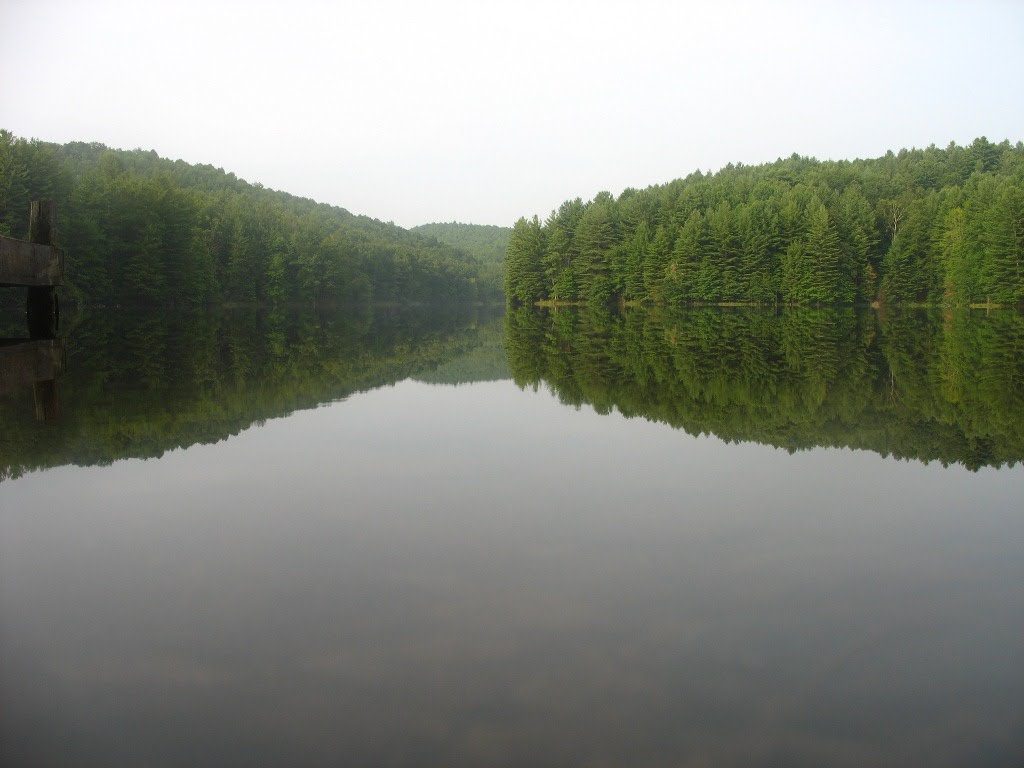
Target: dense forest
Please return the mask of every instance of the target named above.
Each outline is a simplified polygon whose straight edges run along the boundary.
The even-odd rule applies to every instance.
[[[452,222],[450,223],[431,223],[412,227],[409,231],[436,239],[438,242],[451,246],[476,258],[482,263],[480,281],[488,296],[503,292],[505,276],[504,261],[512,228],[492,225],[481,225]]]
[[[508,311],[506,322],[509,365],[519,387],[535,387],[546,382],[563,403],[663,422],[693,435],[713,434],[726,441],[760,442],[792,451],[824,446],[864,449],[901,458],[962,464],[972,469],[1020,463],[1024,456],[1024,316],[1015,311],[894,309],[878,313],[847,308],[700,307],[669,310],[637,308],[622,314],[583,307],[548,311],[522,307]]]
[[[604,191],[587,203],[577,199],[565,202],[544,221],[521,219],[514,226],[506,261],[506,294],[511,303],[650,303],[656,305],[735,303],[823,305],[872,303],[985,304],[1015,305],[1024,302],[1024,144],[977,139],[968,146],[892,151],[877,159],[823,162],[796,155],[760,166],[729,165],[715,174],[695,174],[643,190],[627,189],[617,198]]]
[[[443,308],[357,308],[324,312],[243,308],[205,312],[94,313],[70,317],[66,343],[66,369],[58,378],[60,417],[44,424],[37,421],[30,385],[6,393],[0,386],[0,481],[33,470],[68,464],[84,465],[107,464],[118,459],[157,457],[170,450],[195,444],[217,442],[263,421],[413,377],[449,384],[501,375],[504,360],[502,316],[485,308],[463,305]],[[19,316],[0,323],[0,337],[17,333]]]
[[[116,151],[96,143],[55,144],[18,138],[0,129],[0,234],[26,238],[30,200],[53,199],[57,206],[59,240],[67,254],[64,298],[78,303],[177,306],[226,303],[283,304],[287,303],[500,301],[502,285],[492,269],[486,276],[481,261],[438,240],[334,207],[251,184],[218,168],[162,159],[153,151]]]
[[[412,227],[410,231],[432,237],[443,243],[450,245],[476,257],[484,263],[497,264],[503,263],[512,229],[508,227],[451,222],[449,223],[431,223]]]

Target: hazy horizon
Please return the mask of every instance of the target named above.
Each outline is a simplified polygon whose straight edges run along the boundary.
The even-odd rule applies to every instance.
[[[160,156],[223,168],[244,179],[406,227],[448,221],[509,226],[520,216],[544,215],[567,199],[643,187],[734,163],[757,165],[796,153],[824,160],[875,157],[903,148],[965,144],[982,135],[995,142],[1024,139],[1024,47],[1024,7],[1010,2],[859,4],[855,7],[799,3],[764,6],[738,2],[709,7],[642,1],[625,12],[615,4],[562,2],[490,6],[457,1],[425,5],[396,1],[373,4],[191,2],[138,4],[53,2],[42,9],[14,0],[0,8],[0,23],[8,30],[7,65],[0,81],[0,126],[22,137],[58,142],[94,140],[115,148],[155,150]]]

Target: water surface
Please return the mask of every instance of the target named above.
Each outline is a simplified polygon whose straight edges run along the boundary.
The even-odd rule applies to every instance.
[[[677,317],[516,314],[505,319],[465,312],[315,318],[246,313],[180,320],[83,318],[67,334],[59,418],[39,421],[30,385],[0,398],[5,430],[0,498],[0,763],[7,765],[665,765],[1010,766],[1024,753],[1024,489],[1013,350],[970,362],[992,391],[942,389],[963,349],[982,355],[977,338],[1018,332],[1019,318],[778,317],[732,313]]]

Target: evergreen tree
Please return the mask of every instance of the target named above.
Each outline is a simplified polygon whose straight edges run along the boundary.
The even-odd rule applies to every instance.
[[[578,254],[576,274],[580,290],[589,298],[600,304],[608,301],[612,298],[613,286],[611,279],[611,260],[613,248],[616,244],[616,230],[612,213],[612,197],[607,193],[600,193],[584,210],[575,231],[574,241],[578,249]]]
[[[841,279],[843,283],[853,286],[852,300],[862,303],[871,301],[875,298],[877,273],[874,263],[876,256],[877,239],[876,230],[877,226],[872,206],[863,193],[859,184],[853,184],[843,190],[840,198],[835,222],[843,254],[841,268]]]
[[[680,304],[702,299],[699,290],[699,275],[701,264],[701,256],[705,249],[705,227],[703,215],[699,211],[693,210],[681,228],[672,251],[672,260],[665,270],[664,287],[666,301],[671,304]]]
[[[984,208],[980,215],[982,252],[984,256],[980,279],[981,286],[987,300],[1002,303],[1018,303],[1024,300],[1024,188],[1007,179],[989,178],[979,184],[979,192],[984,202]]]
[[[742,270],[742,251],[737,222],[733,207],[725,199],[708,214],[708,229],[711,251],[708,262],[708,271],[715,271],[714,288],[708,285],[707,292],[710,301],[736,301],[744,298],[746,277]]]
[[[678,233],[675,227],[670,224],[659,224],[652,240],[645,253],[642,266],[643,274],[643,293],[639,298],[649,300],[659,304],[665,302],[664,287],[665,272],[672,254],[675,241]]]
[[[851,303],[854,297],[855,285],[842,279],[841,261],[843,256],[838,236],[824,205],[819,203],[811,212],[808,231],[804,243],[804,256],[806,268],[810,269],[811,273],[806,283],[806,292],[802,299],[803,302],[818,304]]]
[[[646,220],[641,220],[624,248],[623,258],[615,260],[613,276],[616,284],[622,286],[622,296],[629,301],[642,300],[647,294],[644,278],[645,274],[644,268],[651,245],[652,233]]]
[[[515,224],[511,233],[506,258],[506,297],[514,304],[531,304],[545,297],[545,284],[542,263],[545,251],[544,236],[539,219],[535,216],[529,221],[521,217]]]

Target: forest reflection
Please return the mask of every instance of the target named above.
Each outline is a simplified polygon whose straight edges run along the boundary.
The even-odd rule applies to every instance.
[[[22,369],[39,356],[38,343],[12,343],[0,362],[11,381],[0,389],[0,481],[28,471],[67,464],[85,465],[106,464],[119,459],[156,457],[171,449],[222,440],[255,424],[412,377],[441,384],[509,377],[504,359],[501,313],[469,306],[445,309],[336,311],[324,313],[263,311],[240,309],[210,313],[95,313],[72,318],[59,345],[67,360],[56,380],[60,398],[60,419],[39,420],[38,387]]]
[[[0,380],[0,480],[52,466],[107,464],[120,458],[153,458],[175,448],[218,441],[266,420],[411,378],[438,385],[513,378],[521,388],[549,387],[564,404],[661,422],[692,435],[712,434],[728,442],[760,442],[793,451],[820,446],[859,448],[898,458],[961,464],[972,469],[1009,465],[1024,460],[1024,316],[1016,312],[873,311],[805,309],[702,308],[670,313],[635,309],[620,314],[578,308],[509,310],[454,307],[447,310],[368,310],[322,314],[238,310],[189,314],[96,314],[71,318],[64,337],[54,342],[5,343]]]
[[[693,435],[713,434],[727,441],[756,441],[793,451],[818,446],[857,448],[906,459],[960,463],[969,468],[1014,464],[1024,459],[1024,316],[1014,311],[945,313],[923,310],[877,313],[871,311],[795,308],[773,310],[738,308],[699,308],[673,313],[633,310],[623,314],[568,308],[541,311],[525,308],[509,312],[506,322],[509,363],[517,385],[530,388],[546,382],[563,403],[662,422]]]

